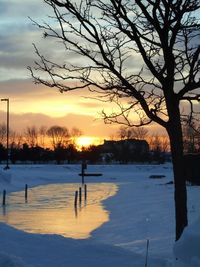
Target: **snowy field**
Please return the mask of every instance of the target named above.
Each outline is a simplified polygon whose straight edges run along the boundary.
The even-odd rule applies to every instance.
[[[102,173],[100,177],[86,177],[86,184],[98,183],[102,185],[106,183],[117,185],[117,192],[101,198],[103,207],[109,215],[106,221],[90,232],[89,237],[79,239],[69,238],[56,234],[38,234],[25,232],[3,222],[0,223],[0,267],[116,267],[200,267],[200,221],[199,217],[200,211],[200,200],[199,187],[193,186],[188,186],[188,209],[189,225],[180,240],[175,244],[175,224],[174,217],[173,184],[169,183],[173,180],[172,167],[170,163],[163,165],[89,165],[87,171]],[[10,192],[16,192],[24,189],[25,184],[32,188],[39,185],[54,184],[75,183],[80,186],[81,179],[79,175],[80,165],[20,165],[12,166],[10,170],[4,171],[1,165],[0,178],[1,200],[3,190]],[[152,175],[163,175],[162,179],[148,178]],[[95,213],[90,215],[92,221],[99,215]],[[146,265],[147,247],[147,240],[149,240],[148,257]]]

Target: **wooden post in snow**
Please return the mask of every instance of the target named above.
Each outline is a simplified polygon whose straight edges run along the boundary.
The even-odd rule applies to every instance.
[[[147,239],[146,252],[145,266],[146,267],[148,267],[148,255],[149,243],[149,239]]]
[[[28,196],[28,186],[29,185],[25,184],[25,202],[27,202]]]
[[[78,196],[78,191],[75,191],[75,196],[74,203],[74,207],[77,208],[77,204]]]
[[[5,206],[6,204],[6,190],[3,190],[3,198],[2,205]]]
[[[84,184],[84,199],[86,202],[87,198],[87,184]]]
[[[84,184],[84,180],[85,170],[87,169],[87,165],[85,161],[82,161],[81,168],[82,184]]]
[[[82,189],[83,188],[79,187],[79,203],[81,206],[82,198]]]

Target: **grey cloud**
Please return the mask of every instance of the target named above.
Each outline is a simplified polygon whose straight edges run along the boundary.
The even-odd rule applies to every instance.
[[[94,100],[92,99],[88,99],[92,96],[95,96],[90,91],[86,89],[82,90],[76,90],[62,94],[60,93],[58,89],[54,88],[50,88],[46,86],[42,85],[36,85],[34,84],[32,79],[30,78],[26,78],[28,79],[15,79],[11,80],[3,81],[0,82],[0,91],[1,97],[11,96],[12,97],[17,99],[23,97],[25,100],[27,96],[31,96],[33,98],[44,97],[44,98],[52,96],[55,100],[55,95],[58,95],[63,98],[75,100],[77,104],[82,106],[83,107],[87,107],[87,105],[90,105],[90,107],[94,107],[102,104],[98,100],[96,105]]]
[[[63,46],[56,43],[51,39],[46,40],[42,39],[42,33],[36,29],[32,29],[28,32],[27,29],[21,30],[21,33],[15,32],[15,34],[7,35],[3,36],[2,34],[0,37],[1,40],[0,45],[0,69],[11,69],[14,71],[15,69],[19,70],[20,69],[26,72],[27,66],[34,66],[34,61],[38,59],[35,53],[32,43],[36,43],[39,49],[44,56],[52,60],[62,64],[63,63],[63,57],[65,60],[65,52]],[[78,56],[74,54],[68,54],[66,57],[69,62]],[[1,76],[0,80],[7,78]],[[48,46],[48,49],[45,48]]]
[[[5,55],[0,55],[0,60],[1,64],[0,68],[3,69],[8,69],[6,70],[12,69],[10,70],[19,69],[17,70],[22,69],[28,74],[28,71],[26,70],[28,65],[33,62],[33,57],[29,56],[29,55],[25,57],[19,53],[20,54],[16,54],[12,53],[13,54]]]
[[[1,17],[0,26],[0,80],[8,80],[13,78],[15,73],[18,78],[28,77],[29,74],[26,70],[27,66],[33,66],[35,60],[37,60],[32,43],[36,44],[38,48],[44,56],[51,60],[62,64],[66,63],[65,61],[75,62],[77,58],[77,55],[69,52],[65,58],[64,46],[48,37],[45,41],[42,37],[43,33],[38,27],[34,26],[32,21],[28,17],[28,16],[39,22],[47,20],[47,23],[49,19],[47,15],[51,14],[51,10],[42,0],[33,0],[35,1],[26,0],[22,1],[18,0],[1,0],[1,6],[0,13]]]
[[[22,0],[24,1],[16,0],[8,0],[10,1],[5,0],[1,0],[1,7],[0,12],[1,18],[5,19],[9,18],[10,19],[17,19],[30,16],[33,15],[35,18],[36,16],[38,17],[45,14],[46,13],[47,15],[49,11],[49,7],[46,5],[45,5],[43,1],[39,0],[29,1],[31,0]]]
[[[32,64],[36,58],[32,44],[34,42],[39,43],[42,50],[46,52],[46,56],[55,55],[59,54],[54,50],[55,46],[51,45],[51,40],[48,40],[48,51],[46,48],[47,43],[43,44],[42,39],[42,32],[36,27],[33,24],[28,17],[28,16],[32,17],[37,20],[45,17],[45,15],[50,13],[48,6],[44,5],[43,1],[39,0],[29,1],[31,0],[26,0],[22,1],[18,0],[12,0],[8,1],[4,0],[1,0],[1,4],[0,13],[1,17],[0,26],[0,73],[1,75],[0,80],[4,80],[9,79],[13,77],[10,73],[11,70],[14,73],[16,70],[16,77],[23,77],[27,75],[26,69],[28,65]]]
[[[0,42],[0,69],[4,69],[13,70],[13,73],[15,69],[19,71],[19,69],[24,71],[24,74],[29,75],[27,71],[27,66],[32,65],[35,60],[37,60],[34,49],[32,43],[36,41],[39,45],[42,51],[45,51],[45,56],[50,57],[51,57],[52,54],[54,58],[58,57],[59,59],[59,50],[60,49],[56,50],[54,44],[53,46],[49,40],[48,45],[48,51],[45,49],[47,44],[48,43],[39,42],[37,41],[42,38],[38,35],[40,35],[40,33],[34,32],[29,32],[25,31],[27,32],[22,32],[21,35],[17,34],[10,36],[0,37],[3,41]],[[7,78],[1,76],[0,80]]]
[[[33,99],[31,100],[37,99],[40,97],[44,97],[51,94],[56,94],[54,93],[58,91],[55,89],[51,89],[45,86],[39,86],[35,85],[31,79],[22,79],[16,80],[18,79],[15,79],[11,80],[0,82],[0,91],[1,97],[10,97],[16,99],[21,99],[21,98],[26,100],[27,97],[31,97]]]

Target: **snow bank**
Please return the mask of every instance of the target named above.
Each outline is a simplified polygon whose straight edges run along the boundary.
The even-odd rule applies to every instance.
[[[76,240],[56,235],[43,235],[26,233],[4,224],[0,222],[0,234],[1,238],[0,247],[0,267],[56,267],[54,266],[63,267],[87,267],[91,266],[100,267],[108,267],[112,266],[117,267],[142,267],[144,264],[144,257],[114,246],[102,244],[98,244],[89,240]],[[153,266],[157,267],[157,265]]]
[[[0,170],[0,183],[9,184],[11,183],[11,173],[6,170],[7,171]]]
[[[25,265],[23,261],[19,258],[15,256],[11,255],[1,252],[0,253],[0,266],[5,267],[27,267],[29,266]]]
[[[200,227],[199,229],[200,221],[200,216],[197,221],[190,226],[185,229],[183,234],[179,241],[175,244],[174,249],[175,260],[174,267],[199,267],[200,265]]]

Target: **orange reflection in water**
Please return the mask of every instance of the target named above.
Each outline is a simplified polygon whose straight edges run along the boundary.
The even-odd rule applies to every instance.
[[[109,212],[105,210],[102,204],[102,201],[117,193],[117,187],[115,184],[107,183],[96,183],[94,184],[88,184],[87,201],[84,200],[84,191],[82,195],[82,202],[78,204],[76,210],[74,207],[74,192],[79,189],[79,185],[75,184],[56,184],[36,187],[29,190],[28,195],[28,203],[24,203],[24,192],[18,192],[10,194],[7,200],[7,204],[6,208],[1,210],[0,221],[4,222],[18,229],[32,233],[55,234],[59,234],[68,237],[79,239],[89,238],[91,232],[109,220]]]

